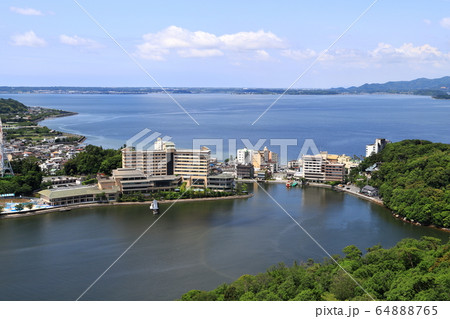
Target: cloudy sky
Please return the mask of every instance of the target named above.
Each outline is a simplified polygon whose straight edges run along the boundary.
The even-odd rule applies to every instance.
[[[137,62],[163,86],[254,87],[287,87],[318,58],[317,62],[294,87],[307,88],[323,88],[426,77],[432,78],[450,75],[450,0],[380,0],[325,54],[320,53],[333,43],[374,0],[260,1],[144,1],[132,0],[126,1],[76,0],[104,29],[98,25],[72,0],[50,1],[2,0],[0,6],[0,85],[15,86],[57,86],[62,85],[85,86],[157,86],[150,77],[138,67]]]

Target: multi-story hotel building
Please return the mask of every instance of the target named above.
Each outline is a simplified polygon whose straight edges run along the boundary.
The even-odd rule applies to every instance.
[[[173,175],[173,169],[172,156],[173,152],[169,152],[164,150],[141,150],[137,151],[130,148],[122,149],[122,168],[134,168],[142,171],[145,175],[150,176],[154,176]]]
[[[184,182],[187,182],[188,186],[196,186],[207,187],[208,179],[207,180],[210,155],[210,150],[204,146],[201,150],[176,150],[174,153],[174,174],[182,176]]]
[[[314,182],[338,181],[340,182],[344,180],[346,170],[345,169],[345,165],[341,163],[338,163],[338,155],[329,155],[325,152],[318,155],[303,155],[302,159],[303,177],[307,180]]]
[[[142,171],[145,176],[149,177],[154,176],[177,175],[183,177],[183,181],[189,185],[207,187],[207,179],[210,156],[210,151],[207,147],[200,150],[177,150],[173,147],[167,148],[165,147],[161,150],[135,150],[131,148],[126,148],[122,150],[122,168],[133,168]]]
[[[244,165],[249,164],[252,162],[252,158],[255,151],[245,148],[243,149],[238,149],[237,151],[237,155],[236,160],[238,164],[242,164]]]
[[[159,176],[146,176],[142,171],[131,168],[119,168],[112,171],[112,179],[109,178],[104,180],[98,178],[99,182],[99,186],[102,190],[105,183],[105,190],[109,186],[108,182],[113,181],[114,185],[118,187],[123,194],[144,193],[144,194],[156,191],[172,191],[180,186],[181,182],[181,178],[173,175]]]
[[[382,138],[378,139],[376,139],[374,144],[372,144],[366,145],[366,157],[368,157],[372,155],[372,154],[376,154],[383,150],[387,144],[391,143],[389,140]]]
[[[323,169],[323,160],[322,156],[318,155],[303,155],[302,158],[302,165],[304,177],[306,180],[323,182],[324,180],[325,175]]]

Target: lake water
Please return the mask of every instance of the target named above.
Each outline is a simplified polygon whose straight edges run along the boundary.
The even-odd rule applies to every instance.
[[[256,195],[249,199],[183,203],[175,204],[108,273],[84,296],[84,300],[175,300],[190,289],[212,289],[224,282],[230,282],[245,274],[256,274],[279,262],[290,265],[295,261],[306,261],[309,257],[321,262],[325,255],[297,225],[260,189],[255,185],[249,187]],[[0,300],[74,300],[156,219],[147,206],[117,206],[111,207],[81,209],[72,211],[18,219],[0,220]],[[280,183],[263,186],[331,254],[340,253],[345,246],[355,244],[363,250],[379,243],[388,248],[404,237],[435,236],[447,241],[448,234],[434,229],[409,225],[393,218],[387,210],[377,205],[346,194],[318,188],[288,189]],[[162,212],[167,208],[167,204],[162,206]]]
[[[293,159],[297,157],[305,139],[313,139],[319,149],[334,153],[353,155],[365,155],[365,145],[373,143],[374,139],[383,137],[393,141],[417,138],[430,140],[434,142],[450,143],[450,100],[434,100],[428,97],[391,95],[325,96],[284,96],[254,126],[250,125],[274,100],[277,96],[269,95],[229,95],[215,94],[173,95],[190,112],[200,125],[197,125],[164,94],[134,95],[60,95],[26,94],[24,95],[0,95],[5,98],[11,97],[31,106],[53,107],[81,113],[77,116],[47,120],[41,123],[54,129],[81,134],[87,136],[87,143],[117,148],[124,144],[130,137],[146,128],[171,137],[178,147],[192,149],[193,139],[238,139],[237,147],[242,148],[241,139],[249,139],[253,145],[260,139],[268,139],[266,145],[275,152],[280,152],[279,146],[270,147],[269,139],[298,139],[298,146],[289,146],[289,158]],[[227,140],[223,144],[225,151],[229,148]]]
[[[314,139],[319,149],[333,153],[364,154],[365,146],[380,136],[396,141],[408,138],[420,138],[438,142],[450,143],[450,101],[438,101],[425,97],[403,96],[285,96],[254,126],[250,125],[273,100],[274,96],[213,95],[178,95],[174,96],[199,122],[199,127],[164,95],[1,95],[14,98],[28,105],[51,107],[78,112],[77,116],[48,120],[42,123],[54,129],[82,134],[88,137],[87,142],[108,147],[119,147],[130,137],[146,127],[171,137],[179,147],[192,147],[192,138],[247,138],[254,143],[260,138],[272,139],[281,138]],[[261,272],[280,261],[290,265],[295,260],[304,261],[311,257],[320,262],[325,255],[263,191],[252,185],[255,196],[249,199],[183,203],[177,203],[150,230],[83,298],[87,300],[174,300],[190,289],[212,289],[221,283],[233,281],[243,274]],[[155,219],[146,206],[117,206],[85,209],[18,219],[0,220],[0,300],[75,300]],[[354,244],[364,249],[380,243],[387,248],[406,237],[434,236],[448,241],[448,234],[434,229],[410,225],[392,218],[388,210],[350,195],[319,188],[287,189],[280,183],[263,187],[332,254],[338,253],[347,245]],[[302,145],[290,148],[290,157],[295,159]]]

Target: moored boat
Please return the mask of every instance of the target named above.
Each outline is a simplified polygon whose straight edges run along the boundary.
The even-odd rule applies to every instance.
[[[159,212],[159,206],[157,200],[153,200],[153,201],[150,206],[150,210],[152,210],[154,215],[158,214]]]

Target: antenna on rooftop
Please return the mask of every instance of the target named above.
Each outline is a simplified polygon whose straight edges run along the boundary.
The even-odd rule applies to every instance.
[[[4,148],[3,131],[3,127],[2,122],[0,117],[0,173],[2,178],[6,175],[14,175],[13,170],[10,163]]]

